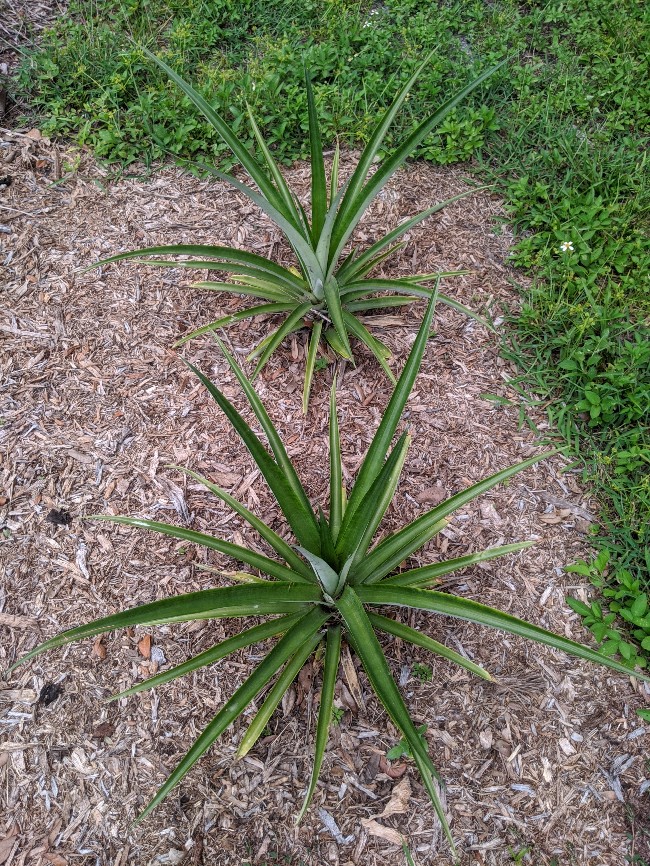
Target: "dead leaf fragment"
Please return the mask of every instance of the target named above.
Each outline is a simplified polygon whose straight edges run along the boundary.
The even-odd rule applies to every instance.
[[[407,767],[406,763],[395,763],[391,764],[382,754],[379,758],[378,767],[379,771],[393,779],[401,778],[406,771]]]
[[[406,778],[396,784],[394,788],[389,801],[383,811],[376,817],[383,818],[395,814],[401,814],[407,811],[411,795],[411,788],[409,780]]]
[[[96,657],[102,661],[106,659],[107,655],[107,650],[103,642],[103,636],[101,635],[95,639],[93,646],[92,655]]]
[[[369,834],[385,840],[397,846],[402,846],[403,836],[396,830],[392,828],[384,826],[373,819],[361,819],[361,825]]]
[[[138,650],[143,657],[147,659],[151,658],[152,641],[152,637],[149,633],[141,638],[137,645]]]
[[[62,856],[58,854],[54,853],[44,853],[43,856],[45,860],[46,860],[54,866],[68,866],[68,860]]]

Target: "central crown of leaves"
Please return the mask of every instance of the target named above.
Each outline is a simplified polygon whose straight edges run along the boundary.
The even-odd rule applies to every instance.
[[[286,336],[307,326],[311,329],[304,379],[303,408],[306,412],[321,335],[338,355],[351,360],[350,335],[367,346],[393,383],[395,379],[388,365],[391,350],[368,330],[357,314],[378,308],[399,307],[433,294],[428,285],[439,277],[467,273],[463,271],[418,274],[397,279],[368,276],[374,269],[405,245],[398,240],[409,230],[450,203],[476,191],[472,189],[428,208],[400,224],[365,250],[345,252],[346,244],[365,212],[393,174],[454,107],[500,67],[502,63],[483,72],[414,128],[410,135],[372,172],[373,167],[391,124],[431,55],[412,73],[372,133],[350,178],[339,187],[339,149],[337,143],[330,178],[327,182],[317,110],[309,74],[305,72],[311,159],[311,211],[309,215],[287,184],[249,109],[248,114],[260,156],[257,160],[205,98],[158,57],[144,48],[140,49],[169,75],[212,125],[253,180],[257,190],[233,176],[206,165],[200,167],[230,184],[249,198],[274,222],[295,252],[297,268],[285,267],[256,254],[224,246],[186,244],[150,247],[115,255],[97,264],[136,259],[148,265],[228,272],[236,282],[200,281],[192,286],[262,299],[264,303],[218,319],[186,334],[176,346],[196,336],[259,315],[284,315],[283,323],[262,340],[248,358],[257,360],[253,380]],[[452,298],[439,293],[438,300],[486,324],[483,319]],[[173,262],[141,256],[191,256]]]

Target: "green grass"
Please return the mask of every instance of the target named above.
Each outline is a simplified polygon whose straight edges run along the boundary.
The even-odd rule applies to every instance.
[[[190,104],[129,40],[129,36],[155,51],[197,86],[234,125],[251,148],[255,145],[244,114],[247,100],[276,156],[284,162],[309,157],[302,61],[310,67],[325,143],[363,144],[381,111],[427,52],[436,49],[435,59],[423,73],[386,145],[392,146],[442,99],[487,67],[508,56],[509,64],[448,117],[442,127],[420,145],[415,155],[440,164],[472,160],[479,174],[498,183],[519,236],[512,263],[535,280],[518,315],[510,315],[504,352],[519,365],[522,401],[545,406],[556,430],[583,462],[585,479],[591,482],[604,507],[597,546],[611,553],[600,591],[638,585],[640,594],[650,589],[649,525],[650,521],[650,182],[648,147],[650,127],[650,8],[645,0],[553,0],[525,5],[509,0],[431,3],[427,0],[387,0],[374,6],[338,0],[307,0],[297,6],[287,0],[105,0],[101,3],[73,0],[69,14],[44,36],[40,49],[26,57],[14,89],[44,133],[68,137],[91,146],[98,156],[117,162],[203,159],[231,165],[223,144]],[[617,610],[616,627],[636,642]]]

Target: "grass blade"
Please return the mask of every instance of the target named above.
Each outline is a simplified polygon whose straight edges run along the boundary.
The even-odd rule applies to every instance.
[[[430,300],[406,364],[391,397],[390,401],[362,464],[348,501],[347,512],[353,514],[381,469],[394,434],[411,391],[426,348],[435,309],[436,298],[435,291]]]
[[[537,542],[527,541],[488,549],[471,554],[403,572],[386,578],[382,584],[427,588],[436,583],[439,578],[447,574],[514,552],[533,546]],[[373,582],[371,578],[368,582]]]
[[[240,758],[244,756],[252,749],[263,732],[270,718],[294,680],[322,639],[321,633],[317,630],[312,634],[305,634],[304,643],[289,660],[272,687],[262,705],[249,726],[241,741],[237,750],[236,757]]]
[[[65,631],[38,646],[15,663],[8,672],[45,651],[78,640],[105,632],[137,625],[152,625],[193,620],[272,614],[289,614],[319,603],[321,598],[320,589],[304,584],[285,584],[275,583],[267,586],[261,585],[235,586],[199,591],[172,597],[126,610]]]
[[[302,645],[306,627],[311,630],[324,622],[328,615],[315,608],[304,617],[286,633],[206,727],[147,806],[135,821],[140,822],[152,811],[185,776],[197,761],[202,757],[212,744],[241,713],[286,662]]]
[[[341,650],[341,628],[339,624],[328,627],[318,719],[314,752],[314,763],[309,786],[307,790],[303,804],[295,822],[301,821],[311,801],[319,777],[331,723],[333,703]]]
[[[598,651],[498,610],[467,599],[433,590],[428,590],[379,584],[371,586],[361,586],[357,588],[358,596],[362,603],[374,605],[395,605],[432,611],[510,633],[562,651],[582,659],[600,664],[618,672],[635,676],[650,683],[649,677],[607,657]]]
[[[381,615],[369,612],[368,616],[373,628],[383,631],[415,645],[423,648],[464,668],[483,679],[490,681],[494,681],[493,677],[481,667],[462,655],[435,640],[408,626]]]
[[[312,381],[317,357],[317,352],[320,341],[323,324],[321,320],[318,320],[313,323],[311,333],[309,339],[309,344],[306,363],[304,380],[302,404],[303,414],[307,414]]]
[[[111,697],[111,701],[132,695],[151,688],[157,687],[201,668],[212,664],[238,650],[286,632],[290,627],[303,617],[305,613],[301,612],[280,617],[253,627],[219,643],[207,650],[170,669],[157,674]]]

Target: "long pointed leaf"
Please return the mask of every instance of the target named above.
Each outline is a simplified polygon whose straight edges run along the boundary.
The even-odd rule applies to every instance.
[[[245,756],[253,747],[264,731],[266,725],[288,689],[322,639],[320,632],[317,628],[315,633],[304,638],[304,643],[289,660],[271,689],[240,742],[237,752],[238,759]]]
[[[261,354],[251,378],[251,382],[256,377],[263,368],[276,348],[281,344],[285,337],[297,329],[303,327],[303,320],[305,316],[312,308],[312,304],[308,302],[297,307],[293,311],[285,320],[281,326],[276,330],[273,337],[268,343]]]
[[[257,185],[265,197],[277,207],[284,208],[284,203],[281,196],[256,160],[251,155],[246,147],[235,135],[228,125],[200,93],[196,90],[168,65],[163,60],[143,46],[139,46],[140,50],[163,70],[188,97],[218,133]],[[284,211],[285,216],[291,219],[292,213]]]
[[[420,588],[427,588],[436,583],[440,577],[471,566],[533,546],[536,542],[528,541],[487,549],[479,552],[417,568],[385,578],[383,585],[387,584]]]
[[[292,192],[288,185],[264,139],[252,113],[250,106],[247,103],[247,111],[250,124],[259,147],[262,152],[266,164],[285,206],[285,214],[292,214],[291,221],[307,240],[307,235],[302,232],[303,225],[301,215],[296,206]]]
[[[213,168],[208,168],[211,174],[235,187],[252,201],[269,217],[284,234],[299,260],[312,285],[324,281],[324,275],[311,244],[305,238],[300,230],[263,196],[247,185],[231,175]]]
[[[553,455],[556,451],[542,453],[498,472],[451,497],[426,513],[396,533],[389,536],[375,548],[353,574],[354,582],[374,582],[388,575],[392,569],[421,546],[420,536],[456,510],[514,475]],[[406,555],[402,555],[406,549]]]
[[[278,436],[265,410],[250,384],[221,342],[217,340],[231,367],[244,388],[246,395],[266,434],[277,461],[273,460],[266,449],[232,404],[214,384],[193,365],[187,364],[192,369],[227,416],[244,442],[274,494],[286,518],[299,541],[308,547],[318,549],[319,535],[316,520],[308,500]],[[279,454],[282,462],[277,458]]]
[[[311,801],[318,779],[328,738],[332,715],[333,702],[341,651],[341,626],[337,624],[328,627],[318,718],[314,754],[314,763],[309,786],[301,809],[296,819],[296,823],[301,821]]]
[[[339,610],[350,633],[354,635],[354,646],[374,690],[394,723],[403,734],[417,763],[424,783],[453,851],[453,842],[443,809],[435,787],[433,777],[438,775],[434,768],[428,753],[412,720],[389,668],[383,652],[359,597],[351,587],[347,586],[337,604]]]
[[[337,282],[334,278],[330,278],[324,285],[324,295],[327,306],[328,313],[341,344],[341,348],[338,353],[350,361],[353,357],[349,342],[341,304],[341,299]]]
[[[185,335],[173,345],[176,349],[192,339],[214,330],[227,327],[234,323],[261,315],[268,315],[293,309],[296,305],[293,303],[272,303],[255,306],[221,318],[203,326]]]
[[[374,297],[348,302],[344,301],[344,309],[354,312],[361,312],[371,310],[377,310],[392,307],[401,307],[409,305],[421,299],[412,295],[399,297],[387,296],[379,298]]]
[[[380,522],[393,497],[410,443],[410,436],[405,432],[401,436],[358,508],[353,513],[348,510],[343,519],[337,541],[336,550],[340,561],[346,560],[350,556],[355,555],[351,567],[364,557]]]
[[[313,582],[313,577],[310,570],[287,542],[276,533],[264,522],[226,491],[216,485],[203,476],[189,469],[172,464],[169,468],[179,470],[199,482],[246,520],[273,549],[277,554],[283,558],[292,570],[309,582]]]
[[[168,598],[126,610],[65,631],[41,644],[17,661],[8,671],[49,649],[105,632],[137,625],[153,625],[204,619],[262,615],[267,614],[287,614],[319,604],[322,598],[319,588],[304,584],[275,584],[235,586],[198,591]]]
[[[393,385],[396,384],[395,377],[387,363],[386,358],[391,356],[390,350],[380,341],[374,337],[360,320],[343,309],[343,319],[348,331],[362,341],[375,357],[378,362]]]
[[[441,643],[408,626],[381,615],[368,612],[368,617],[374,629],[383,631],[415,645],[426,649],[435,654],[460,666],[483,679],[490,681],[494,681],[493,677],[481,667],[470,660]]]
[[[371,202],[390,178],[414,150],[441,122],[448,113],[469,94],[503,65],[504,61],[485,71],[443,104],[433,115],[423,121],[391,155],[382,163],[378,169],[360,189],[356,183],[351,182],[339,212],[339,216],[333,234],[330,267],[335,265],[347,240]],[[428,57],[412,77],[413,82],[427,61]],[[404,88],[397,98],[403,101]],[[367,168],[364,174],[364,180],[367,173]]]
[[[110,697],[111,701],[157,687],[222,659],[240,649],[276,636],[285,632],[305,615],[303,611],[295,614],[287,615],[257,625],[219,643],[207,650],[170,669],[161,672],[117,694]]]
[[[324,163],[319,121],[309,72],[305,67],[305,81],[307,96],[310,149],[311,155],[311,189],[312,223],[311,229],[312,245],[317,246],[325,219],[327,204],[327,192]]]
[[[353,173],[345,196],[340,209],[335,231],[336,243],[330,259],[330,264],[337,262],[342,248],[353,227],[347,230],[354,215],[353,205],[355,201],[361,193],[368,174],[390,126],[395,118],[408,94],[425,66],[430,61],[432,54],[429,54],[418,67],[399,92],[375,128],[368,143],[361,154],[357,167]]]
[[[343,515],[343,492],[342,469],[340,442],[336,397],[336,377],[335,377],[330,391],[329,414],[329,444],[330,466],[330,503],[329,522],[331,534],[334,542],[336,544]]]
[[[89,267],[88,270],[107,264],[140,257],[144,255],[150,256],[159,255],[184,255],[223,259],[223,262],[183,262],[166,263],[153,261],[147,264],[169,264],[176,267],[212,268],[216,270],[228,270],[221,265],[230,263],[274,275],[288,285],[300,290],[304,290],[304,281],[288,270],[261,256],[230,247],[188,244],[178,244],[174,245],[148,247],[121,253],[99,261]]]
[[[137,819],[138,823],[156,807],[183,778],[214,742],[237,718],[284,664],[303,644],[306,634],[311,634],[317,623],[323,624],[329,615],[318,609],[314,609],[289,630],[279,641],[243,684],[211,721]]]
[[[304,582],[303,573],[299,572],[263,555],[242,546],[221,540],[210,535],[170,524],[139,518],[135,518],[116,515],[93,515],[92,519],[105,521],[150,530],[167,536],[215,550],[260,570],[281,582]]]
[[[472,187],[472,188],[424,210],[403,222],[364,251],[360,256],[337,271],[337,277],[348,282],[352,281],[359,275],[364,275],[370,271],[370,262],[373,266],[378,262],[373,260],[384,249],[408,231],[437,212],[469,195],[485,190],[489,186]],[[399,244],[386,254],[379,258],[384,258],[403,245]]]
[[[329,205],[333,202],[336,197],[338,190],[340,156],[340,147],[338,139],[337,139],[335,147],[330,180],[330,184]]]
[[[339,574],[326,561],[307,550],[299,546],[298,549],[309,562],[318,581],[324,592],[331,598],[335,596],[339,586],[340,578]]]
[[[364,585],[356,588],[360,601],[365,604],[378,605],[394,605],[431,611],[507,632],[565,652],[576,657],[602,665],[627,675],[633,675],[650,683],[650,678],[604,655],[598,651],[498,610],[464,598],[436,591],[380,584],[371,586]]]
[[[317,357],[317,352],[320,341],[323,324],[321,320],[317,320],[313,324],[309,339],[309,344],[306,362],[304,379],[302,404],[303,414],[307,414],[312,381]]]
[[[430,300],[406,364],[395,388],[379,426],[362,464],[348,501],[347,511],[353,514],[381,469],[398,423],[410,394],[426,348],[435,309],[436,298],[434,293]]]

